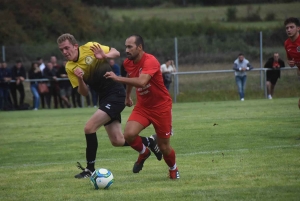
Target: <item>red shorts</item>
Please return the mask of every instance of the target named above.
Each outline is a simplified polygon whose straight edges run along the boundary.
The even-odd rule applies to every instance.
[[[135,107],[132,112],[128,119],[128,121],[134,121],[138,122],[144,126],[145,128],[152,124],[154,128],[157,135],[161,138],[169,138],[173,134],[172,129],[172,111],[171,109],[162,111],[154,111],[146,110],[142,108],[138,107],[135,106]]]

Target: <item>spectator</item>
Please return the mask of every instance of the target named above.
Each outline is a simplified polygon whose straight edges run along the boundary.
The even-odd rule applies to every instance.
[[[78,104],[79,109],[80,108],[82,107],[81,100],[81,96],[78,92],[77,88],[72,88],[71,94],[73,107],[76,108]]]
[[[40,98],[38,90],[38,81],[31,81],[30,84],[30,88],[33,95],[33,109],[35,110],[39,110]],[[29,80],[30,79],[41,79],[42,77],[42,73],[39,67],[39,66],[38,62],[32,62],[31,67],[28,73]]]
[[[174,61],[169,59],[167,59],[165,63],[160,66],[161,71],[162,73],[164,84],[168,90],[169,92],[171,81],[172,83],[172,74],[170,73],[175,72],[176,72],[176,69],[174,65]]]
[[[60,94],[60,90],[59,83],[61,81],[57,81],[55,84],[55,93],[57,94],[56,98],[59,103],[61,108],[64,108],[63,101],[60,95],[58,94]],[[56,71],[57,73],[59,70],[62,66],[57,63],[57,59],[56,56],[51,56],[50,59],[51,64],[52,62],[53,67]]]
[[[1,64],[0,62],[0,110],[7,110],[12,108],[11,104],[9,102],[9,98],[10,94],[9,89],[9,83],[11,79],[11,73],[7,66],[6,62],[2,62]]]
[[[90,93],[91,91],[92,100],[94,108],[98,108],[98,93],[96,91],[89,87]]]
[[[58,96],[56,88],[57,80],[57,75],[56,77],[57,72],[56,69],[53,68],[53,64],[51,62],[47,62],[46,64],[46,68],[45,68],[43,73],[45,78],[49,79],[50,81],[48,82],[49,92],[45,94],[46,96],[46,103],[49,110],[51,107],[51,98],[53,95],[54,102],[54,106],[57,110],[58,106],[57,96]]]
[[[37,57],[37,62],[39,66],[41,73],[43,73],[43,71],[45,68],[46,67],[44,63],[42,58],[41,57]]]
[[[43,72],[45,68],[45,65],[42,58],[41,57],[37,57],[37,61],[42,74],[43,76]],[[41,104],[43,109],[45,108],[45,94],[41,93],[39,93],[40,99]]]
[[[238,90],[241,102],[242,101],[244,101],[245,89],[247,77],[247,75],[246,71],[248,71],[252,69],[253,68],[247,59],[245,59],[243,54],[241,52],[238,56],[238,57],[234,62],[233,68],[235,71],[235,77],[236,83],[238,87]]]
[[[25,91],[24,87],[23,82],[26,78],[26,71],[22,64],[23,63],[19,60],[17,60],[15,65],[12,68],[11,74],[12,76],[12,80],[14,80],[14,82],[10,83],[10,87],[11,93],[13,100],[14,107],[15,109],[19,109],[24,103],[25,95]],[[17,96],[17,90],[19,91],[20,97],[19,103],[18,105]]]
[[[110,59],[109,62],[110,65],[114,73],[118,76],[120,76],[121,75],[120,70],[120,66],[119,65],[115,63],[114,59]]]
[[[267,89],[268,99],[272,99],[274,93],[274,89],[277,82],[278,78],[280,78],[280,69],[281,67],[285,67],[285,65],[284,61],[279,58],[279,53],[275,52],[277,53],[274,53],[273,57],[269,58],[267,62],[265,63],[264,68],[268,68],[273,70],[267,70],[266,75],[267,80],[266,83]]]
[[[60,92],[59,94],[66,107],[69,108],[71,107],[69,100],[70,97],[72,92],[72,88],[69,80],[60,80],[59,82],[59,86]],[[67,73],[65,68],[66,62],[65,60],[64,63],[64,67],[58,68],[57,78],[68,78]]]

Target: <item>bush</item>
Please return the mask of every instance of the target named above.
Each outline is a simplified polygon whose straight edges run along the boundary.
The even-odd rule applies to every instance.
[[[265,17],[265,21],[274,21],[276,18],[276,14],[272,11],[270,12],[268,12]]]
[[[261,10],[260,6],[258,7],[256,11],[252,12],[253,9],[251,5],[247,7],[247,17],[244,18],[243,21],[254,22],[258,21],[262,21],[261,17],[260,16],[260,10]]]
[[[235,7],[228,7],[226,12],[227,20],[228,21],[233,22],[231,21],[236,21],[237,19],[236,14],[237,16],[237,8]]]

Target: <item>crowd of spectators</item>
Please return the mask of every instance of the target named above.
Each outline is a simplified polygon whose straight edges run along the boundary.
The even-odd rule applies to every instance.
[[[76,88],[73,89],[68,78],[65,68],[66,63],[65,61],[59,64],[55,56],[51,56],[48,61],[44,62],[42,57],[38,57],[35,61],[31,62],[30,68],[27,71],[21,60],[17,60],[10,68],[5,61],[0,61],[0,111],[33,109],[32,110],[59,108],[74,108],[78,107],[80,108],[85,106],[98,108],[98,94],[90,89],[90,94],[85,97],[85,103]],[[29,103],[25,103],[25,82],[28,81],[28,85],[31,92],[30,97],[26,97],[26,100],[33,100]],[[48,89],[41,91],[40,85],[44,84]],[[118,67],[114,62],[114,68]]]

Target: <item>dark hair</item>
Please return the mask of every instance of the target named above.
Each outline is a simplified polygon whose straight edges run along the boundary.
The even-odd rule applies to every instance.
[[[238,56],[244,56],[244,54],[243,53],[239,53]]]
[[[21,60],[19,59],[15,61],[17,62],[15,63],[21,63]]]
[[[38,62],[37,61],[33,61],[31,64],[31,68],[29,69],[34,70],[34,65],[37,64],[38,66]]]
[[[294,23],[298,28],[300,26],[300,22],[298,18],[292,17],[288,18],[284,21],[284,24],[285,26],[290,23]]]
[[[144,50],[145,49],[144,44],[144,42],[142,36],[141,36],[137,34],[134,34],[130,36],[127,38],[131,37],[135,37],[135,42],[136,46],[142,45],[140,46],[142,46],[142,50]]]
[[[37,57],[36,61],[37,60],[38,61],[42,59],[42,57]]]

